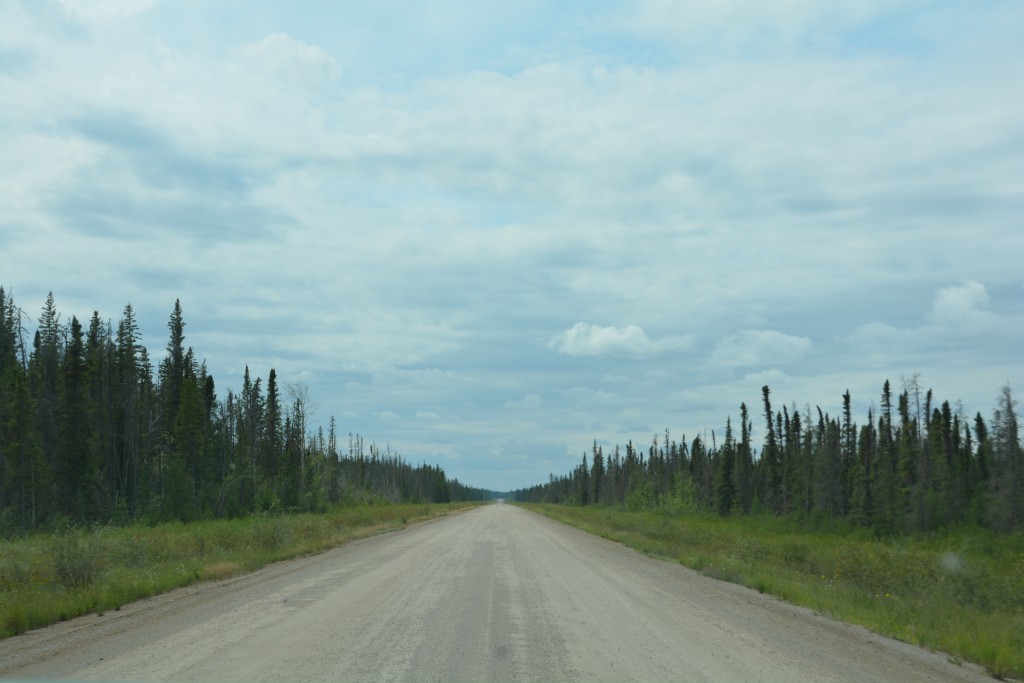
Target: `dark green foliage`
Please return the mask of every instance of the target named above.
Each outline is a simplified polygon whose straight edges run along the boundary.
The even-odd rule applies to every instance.
[[[770,389],[766,384],[762,389],[764,409],[764,414],[766,421],[766,441],[762,453],[762,464],[763,478],[762,489],[764,502],[771,510],[777,513],[782,511],[781,479],[780,475],[778,447],[775,428],[773,424],[773,414],[770,401]]]
[[[348,453],[338,452],[336,425],[331,417],[329,434],[306,432],[310,400],[305,386],[289,387],[291,406],[283,405],[276,372],[271,368],[266,387],[246,369],[240,395],[229,391],[224,401],[217,399],[214,381],[191,347],[185,347],[185,323],[180,301],[176,301],[168,323],[169,339],[155,379],[131,304],[126,306],[116,329],[94,312],[86,332],[76,317],[62,325],[51,293],[46,299],[30,353],[24,343],[23,313],[0,287],[0,535],[47,527],[60,529],[90,523],[183,520],[244,515],[254,511],[323,510],[332,505],[363,502],[443,502],[484,499],[490,494],[448,479],[439,467],[410,465],[389,447],[366,446],[361,437],[350,437]],[[80,549],[67,547],[55,554],[72,583],[84,580]],[[581,502],[589,501],[589,486],[583,486]]]
[[[965,418],[945,402],[937,408],[931,391],[921,392],[916,375],[906,382],[894,412],[890,382],[883,384],[879,419],[869,410],[866,424],[858,426],[853,419],[850,392],[842,394],[842,418],[833,418],[818,407],[816,414],[773,410],[768,386],[762,388],[766,432],[759,459],[750,444],[750,426],[746,404],[740,405],[741,425],[739,442],[734,437],[731,418],[727,418],[724,443],[716,444],[713,431],[710,447],[698,436],[689,448],[666,437],[660,447],[656,437],[646,460],[628,442],[624,459],[617,445],[609,458],[595,440],[592,449],[593,465],[588,471],[586,460],[565,477],[550,476],[550,482],[512,493],[517,500],[536,503],[624,505],[630,511],[655,508],[671,512],[707,511],[725,516],[763,511],[806,520],[813,525],[851,523],[880,536],[911,532],[930,532],[964,523],[978,523],[995,530],[1008,532],[1024,528],[1024,449],[1021,444],[1015,401],[1008,386],[1000,391],[990,430],[980,413],[974,419],[974,440]]]
[[[732,435],[731,421],[727,420],[726,427],[726,437],[724,446],[717,456],[716,479],[716,509],[720,515],[726,516],[731,513],[736,497],[736,487],[734,479],[735,461],[736,455]]]
[[[57,434],[57,451],[54,461],[57,478],[57,494],[61,512],[73,520],[80,522],[93,518],[97,511],[95,497],[97,466],[94,445],[94,436],[88,420],[89,401],[82,328],[76,317],[72,317],[69,336],[59,374]]]
[[[997,408],[994,412],[990,437],[991,462],[990,466],[988,520],[995,529],[1010,530],[1018,528],[1024,524],[1024,450],[1021,445],[1018,420],[1016,413],[1016,402],[1013,398],[1009,386],[1004,386],[999,394]]]

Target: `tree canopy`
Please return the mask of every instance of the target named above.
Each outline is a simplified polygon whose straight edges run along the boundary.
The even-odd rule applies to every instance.
[[[655,435],[646,452],[629,442],[624,450],[617,445],[609,454],[594,440],[589,471],[586,458],[566,476],[551,475],[548,482],[514,492],[516,500],[583,505],[594,503],[642,508],[659,507],[672,510],[711,511],[724,515],[744,514],[759,510],[781,515],[848,521],[887,533],[927,531],[961,523],[974,523],[1005,532],[1024,528],[1024,461],[1015,402],[1009,385],[1000,390],[990,423],[979,413],[970,418],[948,401],[938,404],[931,390],[923,391],[915,374],[895,398],[889,380],[882,385],[880,415],[869,410],[863,425],[853,421],[850,391],[843,393],[841,414],[832,415],[820,409],[773,408],[769,386],[762,387],[764,440],[758,453],[751,441],[751,424],[746,404],[740,406],[739,440],[730,417],[726,419],[724,439],[696,437],[689,443]]]
[[[186,326],[180,300],[175,302],[169,320],[166,354],[155,369],[144,346],[133,306],[126,305],[116,326],[94,313],[86,330],[76,316],[63,323],[51,292],[44,304],[35,333],[29,338],[23,322],[28,318],[0,286],[0,533],[6,534],[48,526],[101,522],[157,521],[232,516],[271,510],[318,510],[337,503],[366,500],[439,502],[484,498],[486,493],[449,478],[439,466],[407,463],[398,452],[348,433],[346,450],[341,447],[333,416],[327,433],[307,427],[311,400],[304,385],[288,385],[288,404],[272,368],[265,381],[245,371],[240,391],[218,396],[214,379],[192,347],[186,345]]]

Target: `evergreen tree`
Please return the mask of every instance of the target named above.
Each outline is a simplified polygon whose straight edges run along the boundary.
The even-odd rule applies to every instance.
[[[112,506],[123,518],[134,519],[140,504],[139,495],[144,476],[148,482],[148,436],[150,429],[152,387],[149,367],[133,307],[127,303],[118,326],[115,346],[114,369],[117,396],[115,418],[115,454],[111,475],[113,483]]]
[[[58,427],[59,415],[58,398],[58,372],[61,353],[59,315],[56,310],[53,294],[49,291],[33,342],[33,349],[29,366],[31,390],[38,413],[39,440],[48,466],[56,474],[62,472],[62,464],[59,460]],[[52,491],[48,495],[56,496],[56,492]]]
[[[339,475],[340,471],[339,464],[339,458],[337,442],[337,428],[336,421],[333,414],[330,419],[329,426],[327,450],[328,482],[327,494],[330,504],[337,504],[341,497],[340,490]],[[402,499],[407,500],[410,496],[410,487],[404,485],[403,490]]]
[[[727,419],[724,445],[715,458],[715,478],[716,482],[715,489],[715,504],[717,512],[723,516],[729,515],[734,508],[736,490],[734,480],[734,475],[736,455],[733,439],[731,420]]]
[[[185,366],[184,329],[186,325],[183,318],[180,300],[176,299],[174,308],[167,324],[170,333],[166,349],[167,353],[159,368],[160,391],[162,400],[162,415],[165,425],[165,429],[169,431],[173,428],[174,420],[177,415],[180,398],[181,386],[185,378]]]
[[[778,447],[776,439],[776,431],[773,422],[773,414],[770,401],[770,389],[766,384],[762,389],[764,413],[767,428],[765,445],[762,451],[762,469],[764,501],[768,508],[777,514],[781,514],[783,507],[783,497],[781,489],[781,476]]]
[[[991,434],[989,438],[991,443],[991,460],[989,518],[991,525],[999,530],[1008,531],[1020,528],[1024,522],[1024,460],[1016,411],[1016,403],[1009,385],[1003,385],[998,396],[997,407],[993,414]]]
[[[88,383],[82,327],[77,318],[72,316],[69,342],[63,360],[60,376],[61,381],[58,405],[58,431],[57,474],[58,494],[63,512],[76,521],[86,521],[97,518],[97,492],[98,486],[94,434],[88,419],[89,409]]]
[[[52,512],[51,503],[52,471],[39,441],[38,414],[25,374],[8,368],[3,378],[5,389],[0,406],[0,532],[12,527],[19,530],[37,529]]]
[[[752,426],[746,404],[742,402],[740,407],[741,425],[741,437],[737,448],[735,470],[734,474],[736,495],[738,508],[741,513],[749,513],[753,503],[754,488],[752,484],[753,470],[753,459],[751,443],[751,432]]]
[[[264,474],[268,479],[275,482],[285,467],[281,430],[282,413],[280,392],[277,382],[277,377],[275,369],[271,368],[268,375],[265,404],[263,450],[261,463]]]
[[[265,409],[260,377],[253,381],[250,377],[249,367],[245,367],[239,407],[237,434],[240,451],[238,465],[245,478],[245,492],[244,507],[250,510],[254,508],[256,501],[256,491],[260,484],[261,478],[260,462],[263,445]]]
[[[113,357],[112,332],[109,324],[102,321],[98,312],[94,310],[86,337],[85,363],[88,380],[88,401],[89,413],[87,417],[94,440],[97,488],[96,513],[100,519],[109,519],[112,511],[112,491],[115,483],[113,475],[117,458],[115,424],[115,394],[113,374]]]
[[[872,517],[882,532],[894,532],[897,527],[897,489],[896,448],[892,418],[892,399],[890,383],[887,379],[883,386],[882,400],[878,428],[878,446],[876,450],[876,460],[871,466],[874,479],[872,483],[873,493],[872,498],[876,508]]]
[[[169,463],[167,495],[165,510],[169,518],[187,520],[196,516],[202,496],[202,456],[205,451],[206,418],[201,391],[195,376],[187,372],[179,391],[179,409],[174,421],[173,446]]]
[[[780,477],[779,498],[777,513],[782,514],[789,514],[794,511],[801,511],[805,509],[804,503],[810,499],[809,486],[805,476],[806,469],[803,465],[803,450],[801,446],[801,436],[799,413],[794,404],[792,418],[785,405],[777,417],[778,436],[782,441],[778,450],[780,454],[779,463]]]
[[[21,310],[17,307],[9,294],[0,285],[0,377],[4,376],[9,371],[17,369],[24,371],[24,350],[21,343]],[[0,382],[0,390],[5,386]]]
[[[592,446],[591,492],[590,496],[591,502],[596,504],[604,502],[604,498],[602,490],[605,473],[604,458],[601,448],[595,439]]]
[[[851,511],[851,518],[856,523],[869,526],[873,523],[875,510],[872,492],[874,483],[872,467],[878,457],[876,452],[877,436],[875,431],[872,411],[868,411],[867,424],[860,429],[860,437],[857,444],[857,462],[852,474],[851,497],[852,502]]]
[[[857,428],[852,417],[851,396],[848,388],[843,395],[843,406],[841,462],[841,476],[842,498],[843,502],[842,509],[844,515],[850,514],[854,505],[853,500],[853,481],[858,476],[856,472],[858,464],[857,443]]]
[[[590,470],[585,451],[582,456],[582,460],[576,472],[573,495],[580,505],[587,505],[589,501],[590,479]]]
[[[829,418],[819,407],[815,449],[818,475],[817,497],[819,501],[817,508],[832,518],[842,515],[844,510],[842,497],[841,440],[841,428],[838,422]]]

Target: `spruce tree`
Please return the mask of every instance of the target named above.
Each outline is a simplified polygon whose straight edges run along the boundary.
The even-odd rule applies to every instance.
[[[991,461],[989,518],[993,527],[1002,531],[1010,531],[1024,526],[1024,451],[1021,444],[1018,418],[1016,412],[1016,403],[1009,385],[1004,385],[1000,391],[992,421],[990,438],[991,444]]]
[[[173,430],[174,420],[177,415],[180,396],[181,386],[185,376],[185,353],[184,342],[185,338],[184,329],[186,325],[183,318],[180,300],[176,299],[174,308],[167,325],[170,334],[166,349],[166,355],[159,368],[160,391],[162,403],[162,416],[166,432]]]
[[[94,435],[88,419],[89,409],[88,383],[82,327],[77,318],[73,316],[69,328],[69,340],[60,372],[60,388],[58,406],[58,455],[56,468],[59,500],[63,511],[74,521],[84,522],[97,518],[97,491],[100,485],[96,464]]]
[[[842,445],[841,466],[842,508],[844,516],[850,514],[853,504],[853,481],[856,476],[855,472],[857,468],[857,429],[852,417],[851,398],[848,388],[843,395]]]
[[[36,408],[25,373],[13,373],[8,370],[4,403],[0,403],[0,481],[0,531],[5,531],[9,525],[19,530],[35,529],[45,522],[53,511],[53,499],[51,495],[53,475],[40,443]]]
[[[113,484],[112,501],[114,509],[128,519],[134,519],[139,503],[140,483],[148,461],[148,451],[146,447],[150,427],[148,411],[151,382],[150,372],[133,307],[129,302],[124,308],[121,320],[118,325],[115,344],[114,369],[117,399],[115,418],[115,448],[116,454],[112,475]]]
[[[727,516],[732,512],[735,501],[736,490],[734,480],[735,461],[736,457],[731,424],[731,419],[727,419],[724,445],[717,455],[715,473],[715,506],[719,515]]]
[[[56,310],[53,294],[49,292],[34,336],[32,353],[29,366],[30,386],[38,414],[39,440],[48,465],[57,476],[62,468],[59,460],[58,427],[59,416],[58,397],[58,372],[61,354],[59,315]]]
[[[598,445],[595,439],[592,446],[591,490],[590,497],[591,502],[597,504],[603,502],[602,497],[602,489],[605,472],[604,459],[601,447]]]
[[[743,513],[749,513],[753,502],[753,486],[751,481],[753,474],[753,459],[750,435],[752,427],[746,403],[741,403],[740,409],[741,423],[741,435],[736,454],[736,463],[734,475],[738,510]]]
[[[872,498],[876,508],[873,517],[877,526],[884,532],[889,533],[896,530],[897,518],[897,489],[896,448],[892,418],[892,399],[890,383],[886,380],[883,386],[881,410],[878,422],[878,446],[876,450],[876,461],[872,463],[873,485],[874,492]]]
[[[762,463],[763,491],[764,501],[768,508],[777,514],[781,512],[782,507],[781,482],[778,448],[773,414],[770,401],[770,388],[764,384],[762,391],[766,429],[766,440],[762,452]]]
[[[265,403],[263,450],[261,458],[261,464],[264,475],[278,486],[278,479],[285,466],[281,432],[282,428],[282,413],[280,391],[277,382],[276,370],[271,368],[268,375]]]

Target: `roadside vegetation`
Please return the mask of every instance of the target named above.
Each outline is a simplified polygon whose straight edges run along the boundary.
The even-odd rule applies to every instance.
[[[264,380],[244,370],[240,391],[218,389],[201,356],[184,342],[186,325],[180,303],[176,301],[167,324],[169,335],[163,359],[151,360],[131,304],[126,305],[117,326],[96,311],[85,326],[74,316],[63,323],[52,294],[46,298],[34,335],[24,326],[28,316],[0,285],[0,538],[99,524],[117,526],[244,517],[253,513],[321,512],[371,498],[396,503],[441,503],[487,499],[489,493],[463,485],[435,465],[410,463],[388,445],[381,447],[349,432],[346,439],[332,416],[324,426],[310,424],[317,405],[303,383],[280,383],[273,367]]]
[[[115,610],[127,603],[200,581],[226,578],[257,569],[275,561],[319,552],[361,538],[402,528],[409,523],[442,516],[473,503],[421,504],[395,504],[379,503],[337,508],[327,513],[258,515],[237,519],[166,523],[151,527],[147,526],[71,528],[51,534],[36,533],[0,542],[0,637],[5,637],[88,613]]]
[[[217,391],[215,380],[192,347],[185,345],[185,323],[180,302],[176,302],[167,324],[169,335],[163,359],[152,361],[130,303],[117,324],[95,312],[85,326],[74,316],[63,322],[51,293],[46,299],[34,334],[24,326],[31,319],[0,285],[0,638],[87,613],[116,609],[126,603],[198,581],[230,577],[282,559],[318,552],[370,534],[391,530],[490,498],[491,493],[463,485],[435,465],[410,463],[388,445],[382,448],[356,434],[342,436],[332,416],[324,428],[310,424],[316,406],[304,384],[280,384],[272,367],[264,382],[245,369],[240,390]]]
[[[1024,533],[1002,534],[974,526],[953,527],[930,533],[883,537],[845,523],[824,525],[819,530],[793,519],[763,514],[729,518],[711,514],[675,514],[670,509],[631,511],[622,507],[547,505],[528,506],[548,516],[654,556],[673,560],[711,577],[737,583],[907,642],[947,653],[952,661],[968,660],[981,664],[997,677],[1024,677]]]
[[[834,415],[810,404],[776,407],[768,386],[762,386],[760,417],[740,403],[738,423],[726,416],[723,430],[687,440],[655,435],[648,448],[593,443],[572,471],[511,495],[517,502],[538,504],[546,514],[649,553],[670,558],[710,576],[742,584],[879,632],[982,664],[998,675],[1024,677],[1024,453],[1015,398],[1008,383],[999,390],[990,420],[977,411],[972,418],[958,401],[939,401],[916,374],[904,379],[899,393],[885,380],[877,409],[872,404],[861,424],[856,421],[850,391],[843,392],[841,407]]]

